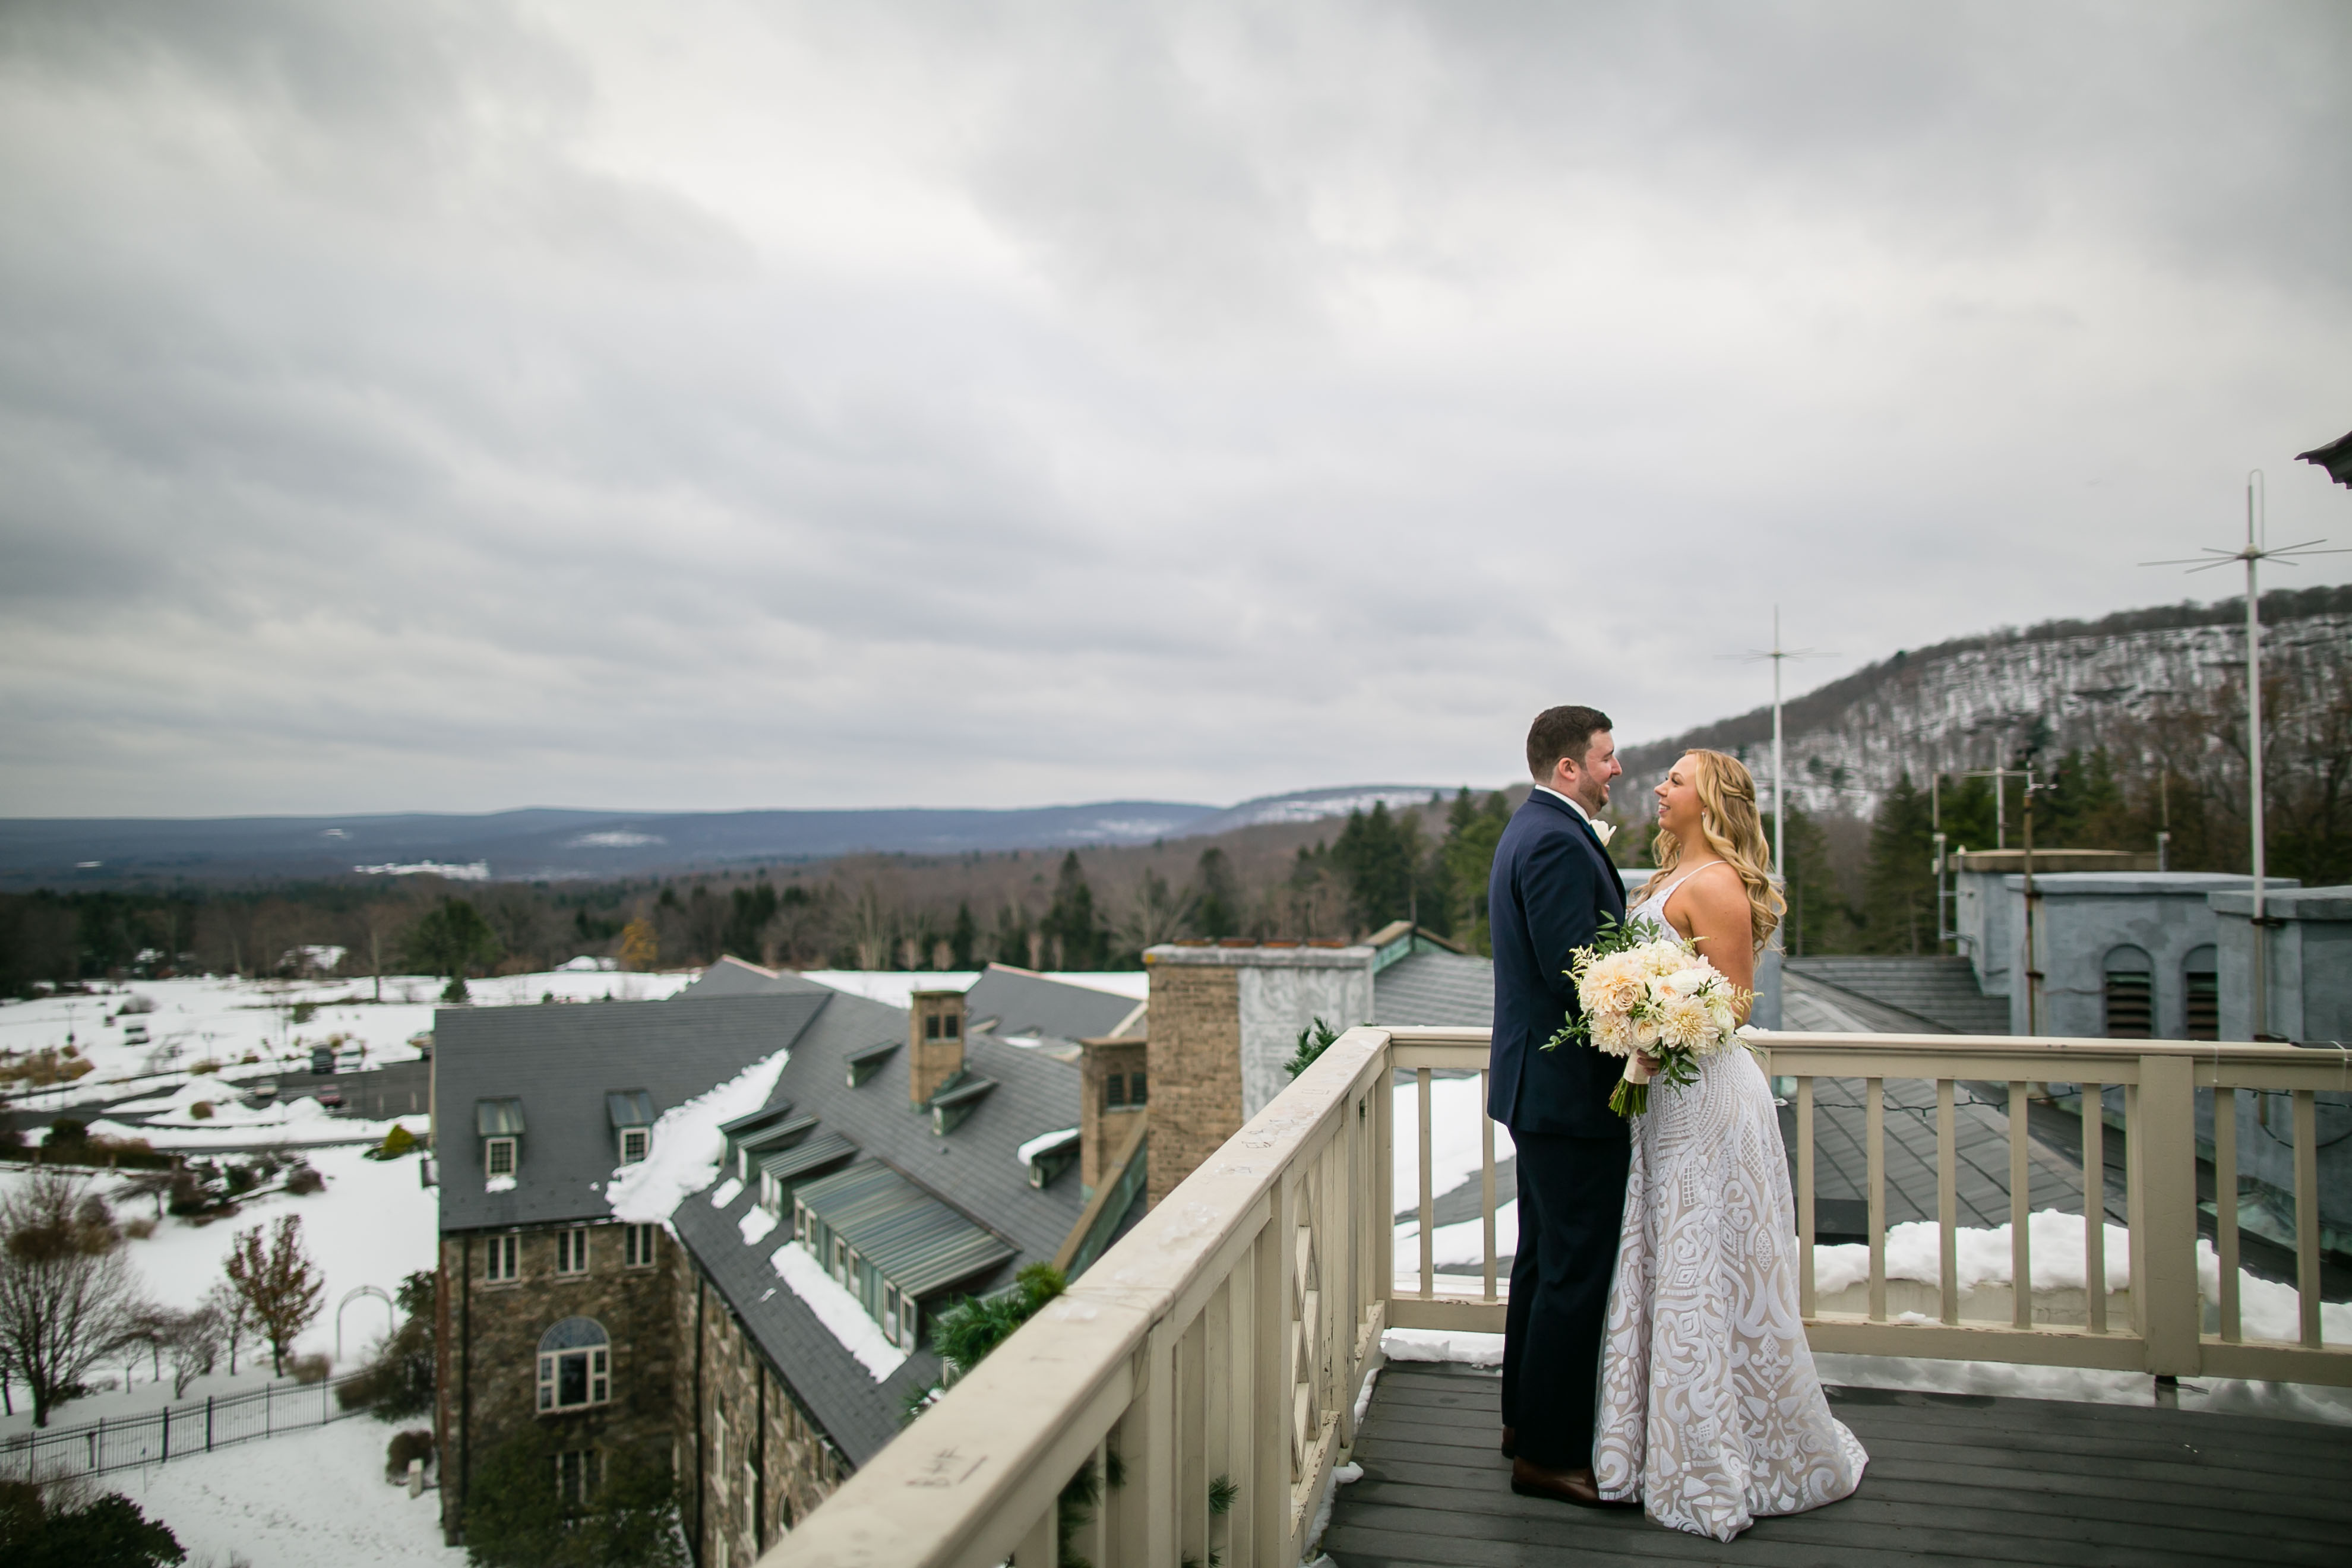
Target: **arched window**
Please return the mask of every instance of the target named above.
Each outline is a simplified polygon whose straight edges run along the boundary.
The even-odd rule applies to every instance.
[[[540,1339],[538,1360],[538,1411],[550,1413],[606,1403],[610,1397],[609,1339],[604,1329],[593,1320],[576,1316],[564,1319],[549,1329]]]
[[[2125,945],[2111,949],[2105,959],[2105,1017],[2107,1038],[2151,1038],[2154,1033],[2153,965],[2148,954],[2137,946]]]
[[[2219,1039],[2217,951],[2215,945],[2208,944],[2192,949],[2184,958],[2185,1037],[2192,1040],[2214,1041]]]

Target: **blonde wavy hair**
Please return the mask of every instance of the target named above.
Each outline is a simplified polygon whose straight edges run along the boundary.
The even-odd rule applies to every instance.
[[[1756,786],[1750,771],[1738,760],[1719,751],[1694,749],[1682,759],[1695,763],[1693,784],[1700,804],[1700,829],[1710,850],[1733,868],[1742,882],[1749,903],[1755,951],[1761,954],[1780,921],[1787,904],[1769,879],[1770,852],[1758,810]],[[1640,891],[1642,897],[1672,877],[1684,850],[1681,840],[1661,827],[1652,844],[1657,871]]]

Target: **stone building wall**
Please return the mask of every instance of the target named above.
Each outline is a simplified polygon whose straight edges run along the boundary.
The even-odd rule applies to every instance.
[[[716,1289],[689,1258],[681,1257],[674,1309],[677,1342],[692,1348],[677,1387],[677,1471],[686,1526],[701,1568],[746,1568],[837,1487],[850,1468],[808,1416]]]
[[[674,1420],[671,1394],[678,1361],[671,1310],[679,1256],[674,1242],[654,1226],[650,1264],[626,1266],[625,1226],[608,1223],[587,1226],[587,1268],[577,1274],[557,1274],[558,1233],[570,1226],[442,1237],[436,1286],[436,1451],[441,1457],[443,1527],[450,1544],[460,1542],[470,1479],[501,1445],[522,1434],[538,1432],[558,1451],[595,1450],[605,1461],[626,1450],[656,1463],[666,1458]],[[572,1315],[595,1319],[609,1336],[610,1401],[578,1410],[542,1415],[536,1410],[538,1344],[542,1332]],[[490,1239],[509,1235],[518,1238],[518,1278],[510,1283],[485,1278]]]

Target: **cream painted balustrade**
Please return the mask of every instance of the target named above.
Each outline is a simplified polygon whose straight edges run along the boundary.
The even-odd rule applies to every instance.
[[[1801,1304],[1815,1350],[2116,1370],[2352,1385],[2352,1345],[2323,1343],[2315,1094],[2352,1089],[2352,1054],[2285,1046],[2068,1038],[1772,1034],[1760,1056],[1778,1080],[1794,1079],[1796,1192],[1801,1237]],[[2032,1230],[2028,1223],[2029,1100],[2034,1084],[2078,1084],[2085,1109],[2105,1105],[2105,1089],[2120,1086],[2124,1104],[2130,1287],[2129,1321],[2110,1322],[2105,1290],[2086,1287],[2081,1323],[2040,1321],[2032,1302]],[[2294,1341],[2250,1341],[2242,1330],[2235,1096],[2248,1090],[2292,1095],[2299,1333]],[[1934,1321],[1889,1317],[1885,1247],[1885,1080],[1932,1081],[1937,1102],[1940,1309]],[[1962,1317],[1957,1261],[1956,1101],[1963,1083],[2007,1086],[2011,1318],[2005,1325]],[[1815,1084],[1822,1079],[1863,1082],[1869,1259],[1865,1313],[1828,1315],[1816,1310],[1814,1239]],[[2217,1277],[2216,1328],[2205,1332],[2199,1287],[2197,1093],[2211,1092]],[[2105,1116],[2082,1117],[2085,1284],[2105,1280]]]
[[[1058,1496],[1082,1472],[1117,1476],[1068,1536],[1067,1553],[1101,1568],[1220,1563],[1225,1568],[1292,1568],[1304,1553],[1332,1469],[1354,1442],[1355,1405],[1388,1327],[1500,1331],[1507,1291],[1497,1273],[1494,1129],[1480,1116],[1479,1214],[1485,1266],[1476,1277],[1437,1271],[1434,1075],[1485,1070],[1486,1030],[1351,1029],[1087,1271],[771,1550],[764,1564],[879,1568],[1053,1568],[1062,1559]],[[1811,1341],[1822,1350],[2352,1384],[2352,1346],[2321,1342],[2315,1092],[2352,1089],[2352,1068],[2341,1055],[2284,1047],[2113,1041],[1774,1034],[1762,1055],[1769,1072],[1795,1081],[1800,1230],[1812,1242],[1815,1084],[1822,1079],[1863,1080],[1867,1121],[1870,1263],[1866,1314],[1817,1315],[1811,1247],[1802,1252],[1801,1286]],[[2026,1197],[2028,1085],[2054,1081],[2123,1088],[2128,1158],[2131,1321],[2108,1323],[2105,1292],[2087,1289],[2082,1325],[2039,1322],[2025,1289],[2006,1324],[1962,1318],[1956,1266],[1955,1106],[1961,1083],[2008,1084],[2013,1279],[2032,1280]],[[2250,1089],[2293,1094],[2302,1290],[2299,1341],[2256,1343],[2240,1332],[2232,1095]],[[1942,1257],[1940,1321],[1902,1321],[1886,1311],[1884,1124],[1886,1079],[1936,1085]],[[2218,1089],[2220,1296],[2217,1332],[2201,1333],[2197,1265],[2195,1093]],[[1417,1258],[1395,1258],[1397,1094],[1410,1097]],[[2087,1279],[2104,1279],[2103,1120],[2084,1119]]]

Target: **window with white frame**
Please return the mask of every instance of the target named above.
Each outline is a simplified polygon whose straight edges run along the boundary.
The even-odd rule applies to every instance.
[[[655,1237],[657,1226],[652,1224],[634,1224],[624,1226],[625,1252],[625,1266],[632,1268],[649,1267],[655,1260]]]
[[[587,1272],[588,1229],[583,1226],[561,1229],[556,1233],[557,1249],[556,1272],[560,1275],[580,1275]]]
[[[510,1233],[488,1237],[486,1243],[484,1279],[489,1283],[512,1282],[519,1278],[520,1237]]]
[[[649,1152],[650,1128],[632,1127],[620,1130],[620,1160],[623,1164],[641,1163],[646,1159]]]
[[[604,1328],[593,1319],[574,1316],[557,1322],[540,1338],[538,1361],[538,1409],[542,1415],[609,1403],[611,1377],[609,1339]]]
[[[518,1168],[517,1140],[511,1137],[497,1137],[485,1140],[485,1168],[487,1176],[492,1178],[514,1176]]]

